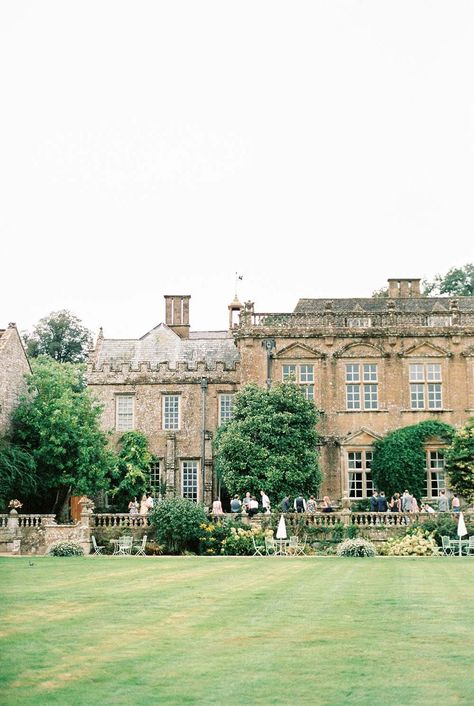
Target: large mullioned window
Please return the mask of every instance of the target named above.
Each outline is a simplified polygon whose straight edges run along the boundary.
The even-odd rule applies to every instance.
[[[442,409],[442,389],[441,364],[410,364],[409,369],[410,399],[410,406],[412,410],[423,409]]]
[[[307,400],[314,400],[314,366],[305,364],[289,364],[282,366],[282,380],[285,382],[295,382],[301,387]]]
[[[378,373],[376,364],[349,363],[345,365],[346,401],[346,409],[354,411],[371,410],[377,410],[379,405],[378,398]]]

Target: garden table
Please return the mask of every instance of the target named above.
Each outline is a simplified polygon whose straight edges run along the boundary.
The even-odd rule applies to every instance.
[[[287,553],[287,548],[289,543],[289,539],[282,539],[276,538],[275,541],[277,548],[275,555],[286,555]]]
[[[453,555],[459,555],[459,547],[461,547],[461,554],[467,555],[468,551],[469,544],[469,540],[450,539],[450,544],[453,548]]]

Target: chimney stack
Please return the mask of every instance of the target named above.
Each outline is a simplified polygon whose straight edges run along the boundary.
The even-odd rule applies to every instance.
[[[189,318],[189,305],[190,295],[165,295],[165,323],[182,338],[188,338],[190,329]]]
[[[408,279],[405,278],[401,279],[388,279],[389,291],[389,298],[418,298],[421,296],[420,287],[420,279]]]

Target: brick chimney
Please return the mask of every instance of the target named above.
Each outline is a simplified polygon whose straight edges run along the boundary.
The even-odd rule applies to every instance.
[[[188,338],[190,329],[189,318],[189,305],[190,295],[165,295],[165,323],[182,338]]]
[[[417,298],[421,296],[420,289],[420,279],[413,279],[388,279],[389,291],[389,298]]]

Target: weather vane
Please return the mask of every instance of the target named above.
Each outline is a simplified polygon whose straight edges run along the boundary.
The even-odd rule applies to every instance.
[[[238,298],[237,294],[238,284],[239,280],[243,280],[243,275],[239,275],[238,272],[235,272],[235,297],[236,301]]]

